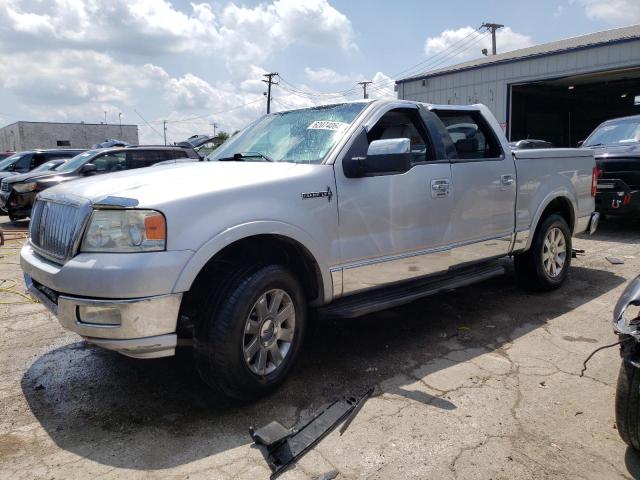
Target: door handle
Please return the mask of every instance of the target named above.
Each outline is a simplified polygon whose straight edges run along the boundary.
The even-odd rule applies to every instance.
[[[509,174],[504,174],[506,175],[501,175],[501,184],[507,186],[514,184],[514,180],[515,182],[513,175]]]
[[[438,198],[445,197],[449,195],[450,187],[450,183],[448,179],[435,179],[431,181],[431,198]]]

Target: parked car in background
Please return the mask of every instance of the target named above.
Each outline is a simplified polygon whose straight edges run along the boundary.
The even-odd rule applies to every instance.
[[[192,147],[199,154],[202,159],[214,151],[218,146],[222,144],[224,140],[219,138],[206,135],[193,135],[186,140],[178,143],[175,145],[186,147]]]
[[[640,197],[638,193],[640,189],[640,115],[609,120],[602,123],[593,132],[580,146],[594,151],[599,174],[596,202],[596,207],[600,213],[612,216],[624,215],[640,217]]]
[[[61,165],[67,161],[69,160],[67,159],[55,159],[42,164],[38,167],[35,168],[28,173],[32,173],[45,172],[48,171],[53,170]]]
[[[0,160],[4,160],[6,158],[15,154],[15,152],[11,151],[7,151],[3,152],[0,152]]]
[[[544,140],[536,139],[525,139],[521,140],[515,141],[509,143],[510,148],[515,149],[523,150],[524,149],[535,149],[554,148],[553,143]]]
[[[84,149],[52,149],[50,150],[40,150],[24,151],[16,153],[0,161],[0,179],[10,176],[28,172],[46,162],[57,159],[69,159],[85,151]]]
[[[0,207],[6,211],[12,221],[30,216],[32,206],[36,194],[53,186],[88,176],[96,175],[151,166],[159,162],[176,161],[183,159],[199,159],[198,154],[191,148],[164,146],[134,146],[103,149],[89,150],[70,159],[53,170],[33,172],[4,178],[0,183]]]
[[[203,162],[191,162],[118,173],[103,179],[85,179],[39,193],[33,210],[29,240],[20,252],[28,290],[57,315],[62,325],[95,344],[137,358],[172,356],[180,338],[193,346],[198,372],[217,392],[241,400],[256,399],[283,382],[303,348],[309,308],[334,318],[351,318],[410,302],[428,295],[460,287],[504,273],[501,258],[514,256],[515,271],[524,284],[542,290],[556,289],[566,280],[572,258],[571,236],[596,229],[598,214],[594,213],[595,167],[593,152],[582,149],[511,150],[499,124],[485,105],[434,105],[398,100],[376,100],[343,103],[274,113],[261,118],[223,144]]]

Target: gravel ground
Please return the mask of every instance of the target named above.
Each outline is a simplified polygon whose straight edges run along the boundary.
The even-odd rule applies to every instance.
[[[356,320],[319,321],[290,380],[272,396],[254,404],[242,406],[220,404],[194,374],[189,350],[182,350],[174,359],[134,360],[92,347],[62,328],[43,307],[5,289],[15,280],[17,292],[23,292],[15,240],[0,249],[0,289],[0,360],[0,479],[125,478],[253,479],[268,478],[269,471],[259,450],[252,447],[247,428],[277,419],[286,425],[309,416],[332,397],[359,393],[373,385],[375,392],[342,436],[336,430],[280,478],[284,479],[347,478],[515,479],[583,479],[636,478],[640,473],[640,457],[619,439],[614,420],[615,383],[620,362],[616,348],[603,351],[591,361],[585,377],[579,378],[582,361],[595,347],[615,341],[610,322],[612,307],[627,282],[640,272],[640,224],[604,223],[595,237],[581,237],[573,243],[587,253],[575,259],[567,282],[559,291],[533,295],[517,286],[512,272],[497,279]],[[625,260],[623,265],[612,265],[604,257],[612,255]]]

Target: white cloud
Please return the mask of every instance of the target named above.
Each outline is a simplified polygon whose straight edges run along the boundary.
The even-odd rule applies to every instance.
[[[51,55],[47,52],[19,53],[6,56],[0,64],[0,87],[21,98],[25,103],[52,104],[75,104],[85,102],[127,102],[132,91],[166,80],[168,75],[162,68],[149,64],[141,66],[132,66],[116,62],[108,55],[90,51],[61,50],[57,55]]]
[[[334,70],[327,68],[322,68],[314,69],[309,67],[305,67],[304,71],[307,78],[311,81],[319,83],[332,84],[363,81],[364,77],[362,75],[350,74],[340,74]]]
[[[382,72],[378,72],[372,77],[373,84],[370,85],[368,90],[369,94],[369,98],[373,99],[380,98],[389,98],[391,97],[396,98],[397,94],[394,90],[395,83],[393,79]]]
[[[479,57],[484,47],[491,53],[491,36],[483,33],[474,35],[475,28],[468,26],[453,30],[446,30],[436,37],[430,37],[426,39],[424,50],[427,56],[438,56],[433,61],[424,65],[428,68],[436,68],[447,63]],[[497,30],[496,39],[498,53],[505,52],[527,47],[532,45],[532,40],[529,36],[514,32],[509,26]]]
[[[578,4],[582,5],[588,18],[603,21],[615,25],[628,25],[640,22],[640,1],[636,0],[578,0]],[[575,4],[575,0],[570,2]]]
[[[230,3],[220,9],[205,3],[192,3],[188,12],[180,11],[168,0],[51,0],[44,2],[26,2],[18,0],[0,0],[0,18],[8,18],[0,32],[0,39],[9,47],[19,49],[37,42],[40,48],[96,49],[127,54],[148,55],[152,53],[195,53],[220,55],[228,62],[254,62],[292,44],[320,45],[346,50],[356,48],[353,29],[348,18],[324,0],[277,0],[261,3],[251,8]],[[46,43],[38,41],[44,37],[48,38]]]
[[[162,133],[162,120],[168,120],[168,141],[181,140],[195,133],[211,132],[214,120],[221,129],[233,132],[265,112],[264,84],[259,80],[266,70],[259,66],[291,45],[321,46],[348,54],[358,48],[350,20],[325,0],[265,0],[249,8],[239,3],[194,3],[182,10],[169,0],[0,0],[0,18],[6,18],[0,27],[0,98],[12,97],[20,107],[19,115],[35,120],[100,121],[107,110],[110,122],[117,121],[117,112],[123,112],[127,121],[140,124],[140,142],[159,142],[158,134],[135,115],[134,109],[138,109],[158,132]],[[272,111],[343,100],[344,96],[324,96],[304,85],[311,95],[302,95],[274,86]],[[227,81],[211,81],[179,68],[171,59],[196,62],[222,61],[227,67]],[[328,69],[310,69],[317,81],[354,81],[362,76],[341,74]]]
[[[553,15],[555,16],[553,17],[559,17],[563,15],[565,10],[565,6],[561,4],[556,7],[556,8]]]

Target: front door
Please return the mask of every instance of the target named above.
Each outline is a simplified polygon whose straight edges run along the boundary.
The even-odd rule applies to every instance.
[[[448,269],[447,252],[438,253],[438,248],[444,245],[449,225],[451,204],[450,188],[451,180],[450,164],[447,159],[434,158],[435,154],[417,108],[390,108],[369,130],[363,129],[343,158],[365,157],[368,146],[375,139],[410,138],[413,157],[412,167],[406,173],[350,178],[346,177],[339,159],[334,166],[336,178],[339,213],[339,232],[342,262],[336,269],[342,272],[342,290],[344,295]]]
[[[515,221],[516,175],[514,160],[506,155],[490,124],[489,126],[479,111],[448,110],[435,112],[443,122],[456,148],[458,158],[451,161],[453,207],[451,219],[452,224],[447,241],[451,246],[452,264],[460,265],[507,254],[509,250]]]

